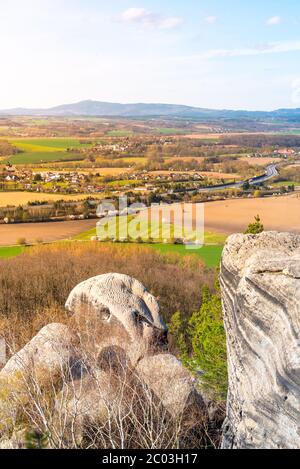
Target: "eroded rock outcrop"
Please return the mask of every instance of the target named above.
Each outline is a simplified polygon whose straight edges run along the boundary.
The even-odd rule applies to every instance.
[[[265,232],[259,235],[233,235],[228,240],[223,253],[221,269],[221,284],[225,324],[227,333],[229,377],[229,387],[227,417],[224,427],[223,448],[300,448],[300,236],[286,233]]]
[[[27,373],[39,370],[46,373],[55,374],[60,372],[62,368],[70,367],[71,360],[76,358],[72,353],[72,348],[75,353],[74,340],[73,335],[67,326],[60,324],[49,324],[40,330],[38,334],[20,351],[11,358],[2,369],[0,374],[1,378],[10,377],[14,374]]]
[[[193,377],[175,357],[166,353],[167,329],[160,315],[158,302],[140,282],[125,275],[117,274],[108,274],[92,278],[76,286],[66,302],[66,309],[72,314],[69,325],[51,324],[43,328],[24,348],[11,358],[0,372],[0,388],[2,392],[0,399],[0,445],[7,447],[17,447],[25,445],[17,435],[7,439],[18,425],[18,420],[22,414],[30,427],[32,423],[39,426],[38,430],[51,435],[50,447],[80,447],[93,444],[97,447],[104,447],[111,442],[111,427],[117,440],[116,446],[125,444],[118,441],[118,425],[122,422],[120,434],[124,433],[124,423],[127,418],[129,427],[134,419],[141,428],[149,428],[149,439],[153,432],[151,428],[154,424],[149,417],[156,419],[156,425],[161,426],[168,414],[173,421],[171,432],[178,422],[188,430],[190,425],[190,411],[205,418],[204,402],[196,389]]]
[[[93,350],[100,350],[113,345],[122,347],[135,363],[140,357],[154,350],[160,350],[167,344],[167,329],[160,315],[159,305],[156,300],[139,281],[126,275],[118,274],[106,274],[89,279],[76,286],[70,294],[66,304],[66,309],[70,311],[77,328],[81,330],[81,340],[85,340],[85,348],[89,347]]]

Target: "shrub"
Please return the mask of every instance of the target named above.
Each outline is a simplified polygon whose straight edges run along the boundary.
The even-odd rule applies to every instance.
[[[211,293],[208,287],[203,287],[202,292],[202,304],[199,310],[192,314],[190,319],[184,319],[179,313],[175,313],[172,317],[169,326],[170,331],[173,335],[174,345],[185,365],[200,378],[200,384],[207,392],[212,399],[221,402],[225,401],[227,390],[227,368],[226,339],[222,316],[221,298],[217,287],[217,293]]]
[[[191,369],[197,372],[204,371],[201,380],[203,385],[212,395],[216,399],[221,401],[226,399],[228,378],[227,377],[227,365],[226,338],[222,316],[222,308],[220,294],[212,294],[206,286],[202,291],[202,304],[200,310],[193,314],[189,322],[189,335],[191,340],[192,352],[191,358],[188,363]]]
[[[17,242],[18,245],[25,246],[27,243],[26,239],[22,237],[18,239]]]
[[[257,215],[254,222],[249,224],[247,229],[245,232],[245,234],[258,234],[263,232],[264,231],[264,227],[262,223],[261,222],[260,217],[261,216]]]

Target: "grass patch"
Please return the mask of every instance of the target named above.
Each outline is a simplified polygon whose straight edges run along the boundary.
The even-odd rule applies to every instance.
[[[23,252],[25,248],[20,246],[14,246],[10,247],[0,247],[0,259],[3,258],[8,258],[15,257],[19,255]]]
[[[164,254],[174,253],[183,256],[195,255],[202,259],[205,263],[207,267],[217,267],[220,262],[223,249],[223,246],[204,246],[200,248],[186,248],[188,247],[183,245],[163,244],[148,244],[153,248]]]

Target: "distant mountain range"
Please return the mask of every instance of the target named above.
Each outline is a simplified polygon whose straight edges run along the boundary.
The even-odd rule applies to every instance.
[[[72,104],[67,104],[47,109],[34,109],[18,108],[0,111],[0,116],[32,116],[77,117],[84,116],[97,117],[107,117],[148,118],[152,117],[175,118],[191,118],[205,120],[232,119],[249,119],[254,120],[269,119],[273,120],[278,119],[282,119],[288,121],[300,121],[300,109],[281,109],[269,112],[259,111],[246,111],[240,110],[236,111],[228,110],[217,110],[194,107],[182,105],[166,104],[147,104],[143,103],[131,104],[110,103],[97,101],[88,100]]]

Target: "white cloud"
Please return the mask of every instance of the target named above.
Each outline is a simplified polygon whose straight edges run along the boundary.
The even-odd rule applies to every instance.
[[[173,29],[179,26],[183,23],[183,19],[179,17],[168,17],[166,18],[161,20],[159,24],[159,27],[162,29]]]
[[[282,22],[282,18],[279,16],[273,16],[269,18],[268,18],[266,22],[266,24],[270,26],[277,25],[281,24]]]
[[[215,24],[217,20],[217,17],[215,16],[208,16],[205,18],[205,22],[209,24]]]
[[[121,19],[125,22],[136,22],[136,23],[154,21],[153,14],[147,10],[143,8],[130,8],[126,10],[121,14]]]
[[[284,41],[271,43],[263,45],[255,46],[247,48],[223,49],[211,49],[195,55],[187,56],[176,57],[171,59],[172,60],[183,62],[207,60],[221,58],[242,57],[284,53],[293,52],[300,52],[300,40],[296,40],[294,41]]]
[[[133,23],[142,25],[146,26],[150,26],[159,29],[164,29],[166,30],[171,29],[175,29],[183,23],[183,19],[179,17],[164,17],[158,14],[148,10],[144,8],[130,8],[121,13],[120,20],[125,23]]]

